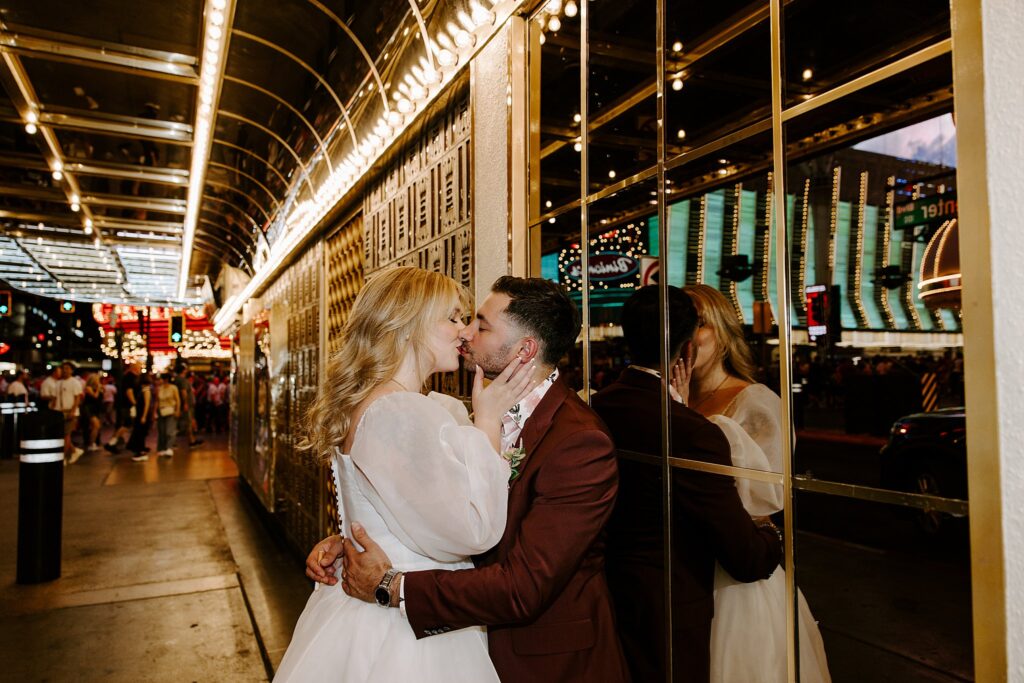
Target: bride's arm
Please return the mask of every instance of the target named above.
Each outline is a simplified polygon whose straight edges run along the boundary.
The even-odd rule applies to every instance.
[[[439,560],[452,561],[488,550],[500,540],[506,523],[509,466],[497,453],[483,432],[475,427],[460,425],[447,410],[430,398],[410,393],[396,393],[378,401],[365,414],[350,456],[388,509],[382,515],[394,520],[400,528],[391,531],[409,539],[424,553]]]

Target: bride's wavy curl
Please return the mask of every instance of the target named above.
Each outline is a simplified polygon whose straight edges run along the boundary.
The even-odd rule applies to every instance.
[[[343,332],[339,350],[330,359],[316,399],[306,415],[306,433],[299,448],[310,449],[320,462],[329,461],[335,447],[341,447],[353,427],[351,417],[356,408],[374,389],[395,377],[410,345],[421,371],[427,372],[434,362],[425,342],[431,326],[443,320],[459,305],[464,312],[470,310],[467,290],[452,279],[442,274],[413,267],[394,267],[371,276],[357,297]]]

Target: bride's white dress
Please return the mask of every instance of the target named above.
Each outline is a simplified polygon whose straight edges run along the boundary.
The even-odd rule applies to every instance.
[[[751,583],[739,583],[717,565],[715,581],[715,614],[712,624],[711,647],[711,683],[784,683],[787,679],[787,638],[784,570],[780,567],[767,579]],[[781,406],[779,397],[764,385],[754,384],[741,391],[723,413],[709,418],[722,429],[730,444],[734,466],[765,471],[782,472],[781,426]],[[798,624],[801,683],[831,683],[825,652],[820,632],[802,593],[798,589]],[[737,488],[745,509],[753,516],[767,516],[783,509],[783,492],[779,485],[737,478]]]
[[[371,403],[361,420],[349,455],[337,453],[332,465],[337,486],[343,533],[350,539],[350,522],[360,522],[389,557],[394,567],[403,571],[472,568],[469,556],[489,549],[500,540],[506,523],[509,468],[482,432],[472,426],[464,406],[455,399],[438,394],[400,392],[386,395]],[[399,609],[366,603],[345,594],[339,584],[333,586],[317,585],[297,623],[290,644],[274,680],[299,683],[330,682],[354,683],[499,681],[488,654],[485,628],[468,628],[418,640]]]

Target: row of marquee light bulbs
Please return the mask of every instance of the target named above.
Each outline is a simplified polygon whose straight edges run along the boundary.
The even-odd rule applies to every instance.
[[[288,232],[298,229],[301,234],[313,227],[364,171],[367,167],[404,129],[420,105],[442,89],[460,64],[476,47],[481,30],[493,26],[496,20],[495,7],[508,3],[503,0],[472,0],[469,13],[460,9],[456,15],[457,21],[451,21],[429,41],[429,53],[421,58],[403,77],[395,79],[391,94],[393,102],[386,105],[386,110],[355,149],[348,154],[316,191],[313,199],[299,203],[285,221]]]
[[[462,66],[470,60],[478,45],[490,37],[492,28],[500,25],[518,5],[518,0],[471,0],[468,11],[459,10],[451,21],[432,38],[426,37],[426,53],[404,76],[395,78],[391,96],[393,105],[384,97],[385,110],[371,130],[339,164],[335,165],[327,178],[316,190],[312,199],[297,203],[288,216],[282,219],[284,228],[266,260],[260,263],[256,273],[245,290],[226,302],[213,320],[218,330],[226,330],[246,299],[267,279],[310,231],[321,222],[328,212],[369,168],[373,161],[397,139],[412,121],[417,110],[425,108],[447,85]],[[227,0],[209,0],[222,3]]]

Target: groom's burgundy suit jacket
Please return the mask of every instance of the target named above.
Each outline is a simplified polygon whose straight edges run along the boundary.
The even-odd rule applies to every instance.
[[[612,511],[619,484],[615,448],[600,418],[560,379],[552,385],[525,424],[521,440],[527,454],[520,476],[511,485],[506,531],[497,546],[475,559],[476,570],[411,572],[403,578],[406,613],[418,639],[473,625],[488,625],[490,654],[500,678],[508,683],[586,681],[611,683],[630,680],[619,642],[604,570],[604,527]]]

